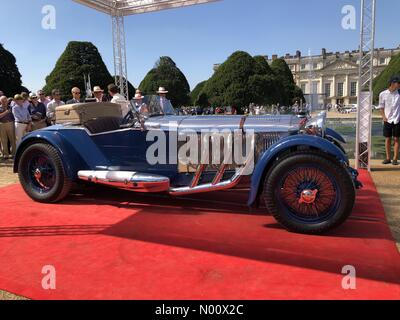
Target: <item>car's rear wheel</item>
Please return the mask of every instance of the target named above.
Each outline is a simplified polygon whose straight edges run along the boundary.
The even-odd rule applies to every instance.
[[[51,145],[43,143],[36,143],[27,147],[21,155],[18,167],[19,177],[20,182],[26,193],[34,200],[39,202],[52,203],[57,202],[65,198],[71,189],[72,183],[66,174],[62,161],[57,150]]]
[[[342,224],[349,216],[353,208],[355,200],[355,189],[351,178],[346,169],[336,160],[321,152],[309,150],[291,153],[275,164],[266,175],[264,187],[264,198],[268,211],[273,214],[276,220],[289,230],[294,232],[310,234],[320,234],[328,231]]]

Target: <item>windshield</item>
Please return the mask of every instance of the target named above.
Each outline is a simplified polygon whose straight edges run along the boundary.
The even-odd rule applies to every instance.
[[[160,96],[156,95],[147,95],[141,100],[132,100],[132,104],[135,106],[137,111],[141,114],[146,117],[150,117],[164,115],[176,115],[175,111],[169,99],[164,98],[160,98]]]

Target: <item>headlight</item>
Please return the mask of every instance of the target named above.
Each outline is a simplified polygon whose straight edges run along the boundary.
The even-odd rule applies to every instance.
[[[304,130],[306,134],[317,135],[323,137],[325,134],[325,129],[326,115],[327,117],[326,111],[322,111],[317,117],[313,118],[306,122],[304,126]]]

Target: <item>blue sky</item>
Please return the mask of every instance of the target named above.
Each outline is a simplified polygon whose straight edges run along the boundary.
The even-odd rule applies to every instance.
[[[329,51],[353,50],[358,47],[359,37],[360,0],[331,0],[327,1],[313,0],[287,0],[283,1],[267,0],[224,0],[219,2],[203,5],[127,17],[126,22],[128,67],[128,78],[136,87],[159,57],[166,55],[171,57],[185,74],[192,88],[199,82],[208,79],[213,73],[212,67],[214,63],[222,62],[236,50],[244,50],[253,55],[294,54],[296,50],[301,50],[303,55],[307,55],[310,48],[313,54],[319,54],[323,46]],[[57,60],[70,40],[91,41],[97,46],[109,70],[113,74],[111,19],[106,15],[90,9],[69,0],[19,0],[3,1],[1,7],[2,17],[0,21],[0,42],[15,55],[22,75],[23,84],[31,90],[36,90],[44,85],[46,77],[54,67]],[[400,45],[399,26],[400,1],[395,0],[378,1],[377,14],[376,47],[396,47]],[[341,10],[344,5],[354,5],[357,10],[357,30],[344,30],[341,26],[342,15]],[[44,5],[54,5],[57,11],[56,30],[44,30],[41,26],[43,16],[41,12]]]

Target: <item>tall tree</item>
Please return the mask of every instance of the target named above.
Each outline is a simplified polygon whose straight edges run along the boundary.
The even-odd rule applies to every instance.
[[[275,74],[276,77],[280,82],[282,86],[281,104],[288,105],[292,104],[295,98],[299,98],[305,100],[301,92],[298,87],[297,89],[293,77],[293,75],[284,59],[280,58],[281,59],[276,59],[271,63],[271,68]],[[301,98],[296,96],[301,95]]]
[[[19,71],[18,67],[16,63],[16,59],[13,54],[4,48],[3,44],[0,44],[0,90],[4,92],[4,94],[8,96],[12,96],[23,91],[28,90],[22,86],[21,79],[21,75]]]
[[[148,73],[141,83],[139,87],[144,94],[155,94],[159,87],[165,87],[169,91],[168,96],[174,106],[183,106],[190,103],[190,86],[185,76],[173,60],[169,57],[164,56],[159,59],[153,69],[148,72]]]
[[[205,85],[206,85],[207,81],[203,81],[196,85],[196,87],[190,92],[191,103],[193,106],[198,105],[199,105],[199,98]]]
[[[261,56],[255,56],[254,59],[255,63],[254,70],[255,74],[262,75],[272,75],[273,73],[273,72],[265,57]]]
[[[250,83],[250,87],[254,96],[253,97],[253,102],[262,105],[275,104],[281,101],[283,95],[281,82],[277,78],[275,74],[264,57],[260,56],[254,57],[255,63],[255,70],[254,68],[255,75],[249,79]]]
[[[238,107],[244,107],[252,103],[267,105],[277,103],[286,104],[290,104],[295,97],[299,96],[303,99],[301,89],[295,86],[292,74],[289,69],[284,60],[280,61],[275,61],[271,68],[265,58],[261,56],[251,57],[247,52],[238,51],[231,55],[217,70],[211,78],[207,81],[199,95],[205,100],[214,106],[221,105],[232,105]]]
[[[247,105],[252,102],[251,92],[249,92],[249,78],[254,75],[255,61],[248,53],[241,51],[237,51],[230,56],[216,71],[212,77],[207,82],[203,91],[207,96],[211,104],[215,106],[220,105],[229,105],[237,107],[242,107]]]
[[[68,44],[65,50],[58,60],[52,72],[46,78],[46,85],[44,89],[47,94],[50,94],[52,89],[59,89],[62,95],[62,99],[66,100],[70,98],[70,92],[73,87],[79,87],[82,91],[85,87],[84,76],[90,74],[92,86],[101,86],[104,90],[109,83],[114,83],[114,79],[109,72],[96,46],[89,42],[81,42],[73,41]]]
[[[383,91],[388,88],[390,79],[394,76],[400,76],[400,54],[395,55],[397,56],[392,57],[392,58],[389,64],[380,75],[376,78],[375,79],[373,83],[374,99],[377,102],[379,99],[379,94]]]

